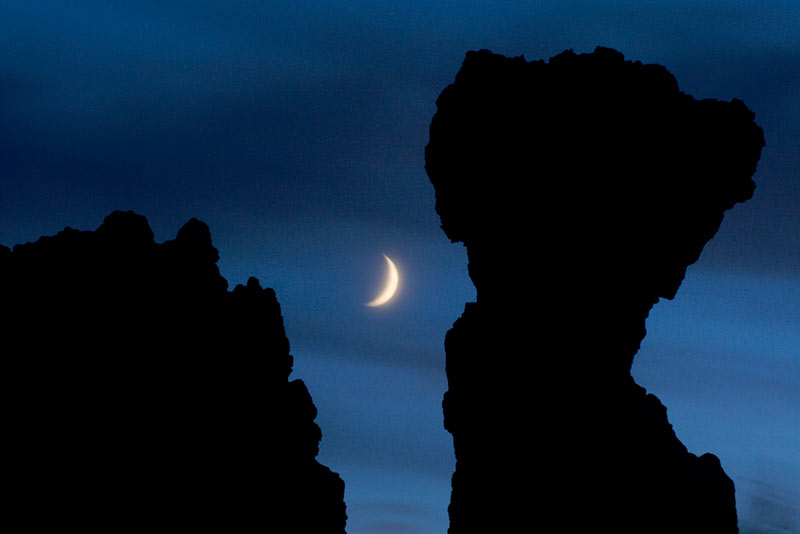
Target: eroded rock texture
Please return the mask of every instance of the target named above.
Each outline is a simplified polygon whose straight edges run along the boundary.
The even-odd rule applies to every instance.
[[[696,100],[680,91],[675,79],[664,67],[627,61],[615,50],[599,48],[589,55],[567,51],[546,62],[504,57],[485,51],[468,53],[454,83],[440,94],[426,150],[426,168],[436,192],[436,209],[448,238],[467,247],[470,274],[478,294],[446,336],[448,390],[443,401],[446,428],[452,433],[457,461],[450,507],[450,533],[493,532],[737,532],[734,487],[713,454],[693,455],[680,443],[668,421],[665,406],[631,379],[630,366],[645,334],[645,318],[659,298],[673,298],[688,267],[719,228],[725,211],[750,198],[754,190],[753,175],[764,141],[753,115],[741,101]]]
[[[302,380],[288,381],[293,364],[275,291],[261,288],[255,277],[230,292],[215,263],[219,259],[206,224],[192,218],[171,241],[156,245],[146,219],[131,212],[113,212],[95,232],[67,230],[12,249],[0,246],[0,291],[2,295],[2,369],[4,399],[3,458],[4,513],[8,523],[27,526],[23,531],[157,532],[167,531],[344,533],[345,526],[344,484],[337,474],[315,461],[322,432],[314,422],[317,412]]]

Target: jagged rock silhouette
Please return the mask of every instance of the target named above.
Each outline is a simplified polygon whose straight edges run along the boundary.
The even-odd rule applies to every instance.
[[[452,482],[449,532],[553,532],[730,533],[738,531],[733,484],[713,454],[693,455],[678,441],[660,401],[632,381],[629,368],[645,334],[645,318],[659,298],[673,298],[686,272],[721,225],[723,212],[750,198],[755,188],[752,177],[765,140],[753,116],[741,101],[696,100],[680,91],[674,77],[662,66],[626,61],[620,52],[599,47],[592,54],[561,53],[546,62],[504,57],[487,51],[469,52],[454,82],[439,95],[426,150],[426,169],[436,192],[436,209],[447,237],[466,246],[469,272],[477,291],[476,303],[469,303],[446,337],[448,389],[443,400],[445,427],[452,433],[457,463]]]
[[[6,411],[3,481],[6,495],[6,521],[33,531],[72,528],[93,532],[209,530],[219,532],[252,531],[342,533],[345,529],[344,485],[338,475],[316,461],[321,432],[314,420],[317,411],[302,380],[288,381],[293,362],[274,290],[262,288],[254,277],[230,291],[216,264],[218,256],[206,224],[192,218],[172,240],[158,245],[145,218],[132,212],[111,213],[95,232],[70,229],[14,248],[0,247],[0,291],[2,295],[3,373]]]

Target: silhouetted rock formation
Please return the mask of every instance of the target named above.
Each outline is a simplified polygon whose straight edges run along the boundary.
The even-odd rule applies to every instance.
[[[167,531],[344,533],[345,526],[344,485],[339,476],[315,461],[322,432],[314,422],[317,412],[302,380],[288,381],[293,364],[275,291],[261,288],[255,277],[230,292],[216,265],[218,255],[205,224],[193,218],[178,233],[176,239],[157,245],[145,218],[130,212],[113,212],[95,232],[70,230],[10,249],[0,246],[0,293],[2,297],[3,375],[6,407],[3,478],[7,524],[28,525],[27,531],[151,532]]]
[[[492,532],[738,532],[733,486],[714,455],[693,456],[676,437],[659,400],[632,381],[629,368],[645,334],[645,318],[659,298],[673,298],[688,268],[720,226],[724,211],[750,198],[755,188],[751,180],[763,145],[763,133],[742,101],[697,100],[680,92],[675,79],[664,67],[631,62],[614,50],[598,47],[593,53],[577,55],[568,50],[546,62],[504,57],[485,51],[469,52],[455,80],[439,97],[426,152],[426,168],[436,191],[436,209],[448,238],[465,244],[478,302],[470,303],[446,336],[448,390],[443,401],[446,428],[452,433],[457,461],[450,507],[451,533]]]

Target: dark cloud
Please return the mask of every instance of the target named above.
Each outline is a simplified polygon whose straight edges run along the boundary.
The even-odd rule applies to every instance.
[[[627,44],[625,51],[643,59],[665,60],[692,93],[721,95],[721,89],[752,102],[754,96],[774,97],[774,91],[792,92],[797,84],[796,47],[776,48],[775,43],[742,40],[743,53],[729,44],[740,36],[719,31],[706,37],[712,44],[705,55],[654,56],[658,50],[675,50],[675,46],[643,48],[648,42],[685,43],[687,35],[707,26],[765,25],[779,15],[773,10],[728,6],[688,6],[665,13],[655,5],[631,10],[625,2],[593,7],[576,20],[568,9],[513,2],[489,11],[481,2],[468,2],[455,12],[420,2],[393,8],[375,6],[370,9],[311,3],[283,7],[242,1],[230,5],[211,1],[199,5],[146,3],[124,8],[92,1],[57,8],[15,5],[5,6],[4,38],[15,52],[0,59],[0,69],[17,81],[11,87],[37,87],[37,98],[19,94],[2,102],[4,121],[4,173],[21,178],[5,202],[31,210],[41,207],[41,190],[62,190],[83,213],[86,192],[102,205],[95,218],[124,205],[146,212],[155,204],[192,205],[211,214],[233,207],[252,213],[263,210],[288,218],[301,211],[394,220],[410,226],[419,225],[420,206],[428,206],[432,195],[420,173],[420,156],[435,95],[450,79],[465,49],[489,46],[509,54],[548,55],[567,47],[591,49],[596,44]],[[764,225],[742,244],[750,250],[761,244],[790,264],[782,267],[749,253],[745,259],[730,242],[721,253],[753,268],[793,270],[788,252],[796,244],[791,232],[769,232],[771,210],[757,212]],[[581,30],[552,39],[562,17]],[[621,28],[629,28],[631,43],[620,43]]]
[[[800,488],[793,489],[776,484],[769,480],[751,480],[747,481],[748,487],[746,492],[742,492],[740,500],[743,518],[740,530],[742,534],[793,534],[800,531],[800,492]]]
[[[353,534],[377,534],[390,533],[405,534],[428,533],[429,529],[425,526],[431,515],[431,511],[421,506],[406,502],[374,501],[356,501],[348,504],[348,509],[360,518],[358,523],[352,524],[348,530]]]

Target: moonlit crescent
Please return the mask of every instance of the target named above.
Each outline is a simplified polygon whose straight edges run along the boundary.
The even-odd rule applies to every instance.
[[[399,275],[396,267],[392,261],[388,256],[384,255],[385,258],[388,265],[388,275],[385,287],[379,295],[375,299],[370,302],[366,303],[367,306],[374,307],[380,306],[388,302],[394,295],[397,290],[399,283]]]

